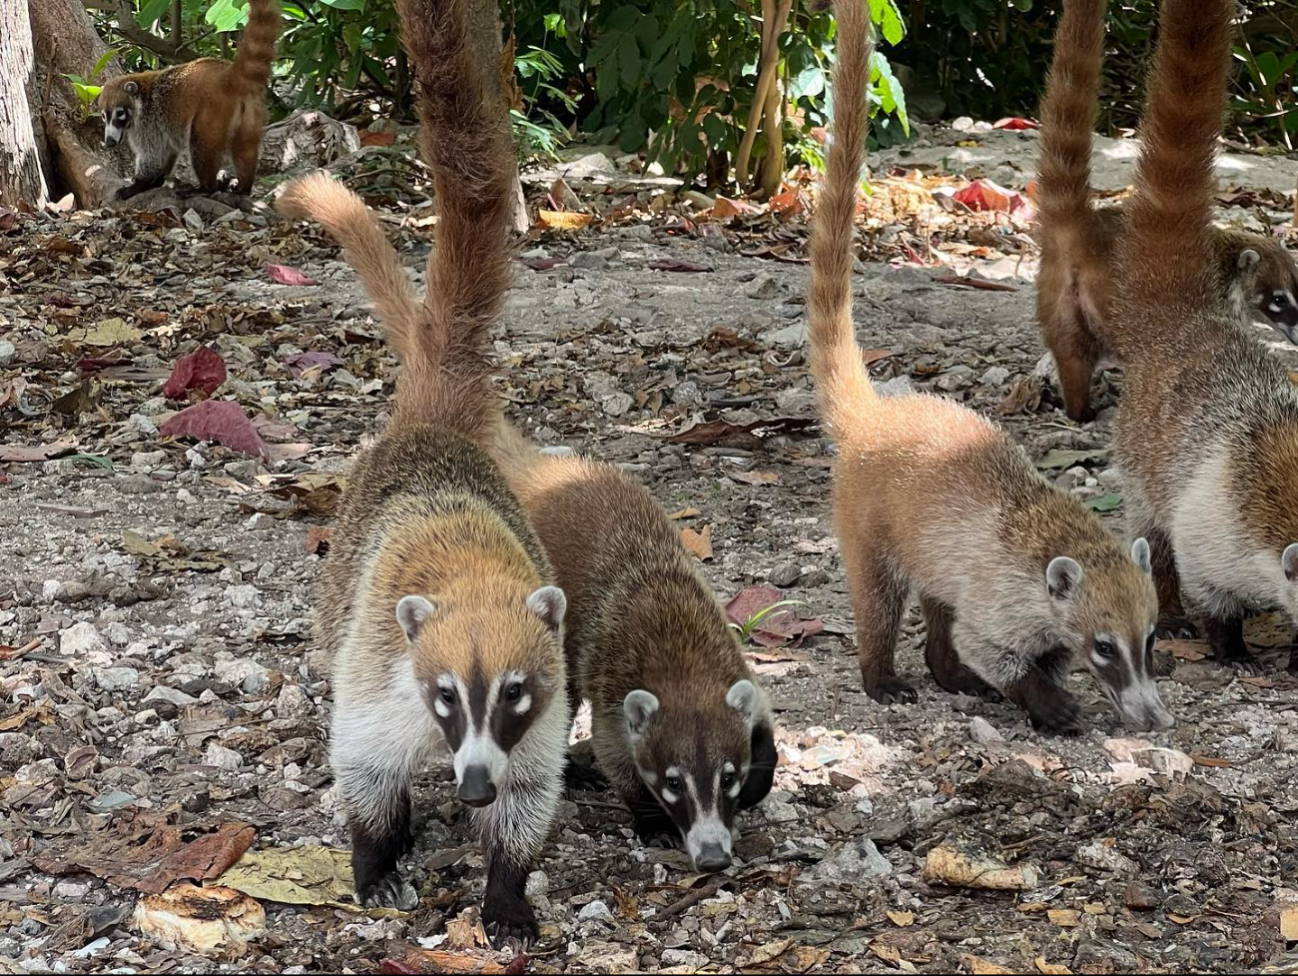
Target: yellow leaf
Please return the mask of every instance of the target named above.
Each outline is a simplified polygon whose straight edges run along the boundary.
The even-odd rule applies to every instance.
[[[700,533],[690,528],[683,528],[680,533],[681,541],[687,551],[694,555],[701,561],[707,561],[712,559],[713,555],[710,526],[705,526]]]
[[[142,331],[118,317],[102,320],[78,335],[78,330],[74,330],[71,336],[73,340],[85,345],[101,347],[129,344],[142,338]]]
[[[541,223],[550,229],[566,231],[576,231],[585,227],[593,220],[593,215],[566,211],[560,211],[538,210],[538,217]]]
[[[215,881],[220,885],[237,890],[260,900],[289,904],[326,905],[352,911],[362,910],[351,899],[353,885],[350,852],[317,846],[293,847],[247,852]]]
[[[908,927],[914,924],[915,918],[914,914],[910,912],[888,911],[886,914],[891,921],[899,927]]]
[[[1292,942],[1298,941],[1298,906],[1288,906],[1283,909],[1280,916],[1280,929],[1282,937],[1287,941]]]
[[[701,514],[700,511],[692,506],[687,506],[668,515],[669,520],[678,520],[693,517]]]
[[[1002,976],[1002,974],[1012,974],[1014,971],[984,959],[970,955],[964,955],[961,960],[971,974],[975,976]]]
[[[1069,976],[1072,972],[1068,967],[1061,965],[1049,963],[1044,957],[1038,957],[1033,961],[1038,971],[1045,976]]]
[[[1080,923],[1080,914],[1078,911],[1066,909],[1054,909],[1047,911],[1048,918],[1051,923],[1061,927],[1068,928],[1077,927]]]

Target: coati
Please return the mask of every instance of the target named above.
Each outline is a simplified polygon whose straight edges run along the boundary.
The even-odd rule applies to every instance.
[[[1233,316],[1217,302],[1216,252],[1210,224],[1216,188],[1213,161],[1225,100],[1232,36],[1233,0],[1164,0],[1161,6],[1159,37],[1149,76],[1128,232],[1119,240],[1115,299],[1100,336],[1125,363],[1126,384],[1118,415],[1116,453],[1124,478],[1124,504],[1134,529],[1149,540],[1165,632],[1194,633],[1181,605],[1181,585],[1194,607],[1204,612],[1207,635],[1218,660],[1252,671],[1255,667],[1242,638],[1243,617],[1250,606],[1278,606],[1298,617],[1298,390],[1285,366],[1261,344],[1240,333]]]
[[[881,399],[873,389],[854,335],[850,280],[855,207],[866,139],[871,27],[865,0],[839,0],[833,117],[834,133],[812,226],[809,307],[811,365],[822,416],[828,422],[839,448],[833,476],[834,510],[854,614],[865,691],[878,702],[915,701],[915,691],[894,672],[895,648],[910,589],[917,588],[928,627],[925,658],[938,684],[946,690],[986,695],[993,689],[1020,705],[1039,729],[1074,734],[1083,728],[1078,706],[1066,686],[1069,661],[1085,665],[1126,724],[1138,729],[1167,728],[1174,722],[1162,703],[1150,666],[1158,603],[1150,577],[1150,549],[1143,539],[1126,550],[1078,499],[1049,485],[1010,438],[990,422],[954,402],[924,394]]]
[[[171,173],[181,149],[188,143],[192,164],[203,193],[220,189],[219,174],[228,154],[233,159],[239,194],[250,194],[255,180],[259,149],[266,121],[265,91],[282,22],[279,0],[250,0],[250,14],[233,63],[207,57],[159,70],[126,74],[108,80],[96,100],[104,122],[104,143],[111,148],[126,138],[136,161],[133,180],[117,192],[121,201],[162,185]]]
[[[1034,232],[1042,253],[1036,295],[1038,320],[1044,340],[1056,360],[1067,416],[1078,422],[1093,420],[1090,390],[1094,369],[1106,351],[1101,338],[1104,320],[1109,316],[1115,277],[1118,239],[1126,233],[1130,202],[1098,208],[1090,200],[1090,164],[1104,42],[1105,0],[1066,0],[1056,35],[1054,54],[1041,107],[1040,154]],[[1211,300],[1229,311],[1229,315],[1250,330],[1255,319],[1267,320],[1287,340],[1298,344],[1298,268],[1292,255],[1275,239],[1238,230],[1211,226],[1208,239],[1214,253],[1214,289]]]
[[[648,490],[614,467],[577,458],[544,456],[507,421],[496,404],[491,450],[544,546],[566,598],[565,639],[572,709],[585,697],[593,704],[593,748],[601,768],[629,806],[638,836],[647,841],[680,837],[698,870],[719,871],[731,864],[735,812],[758,804],[771,790],[777,758],[769,700],[745,661],[719,603]],[[448,346],[474,360],[459,367],[475,375],[486,372],[486,326],[497,317],[507,283],[508,252],[501,236],[475,237],[457,254],[447,247],[471,232],[467,226],[451,234],[443,205],[438,252],[444,259],[429,270],[428,292],[465,315],[443,315],[418,335],[433,348]],[[308,207],[341,243],[388,326],[420,317],[397,255],[359,201],[336,184],[317,181]],[[467,167],[484,167],[502,207],[509,201],[497,181],[507,147],[476,145],[470,132],[483,124],[475,96],[473,112],[443,94],[441,79],[424,87],[440,96],[423,103],[426,141],[442,146],[439,152],[464,160],[462,180],[477,187],[473,196],[486,208],[486,191]],[[429,4],[447,0],[404,0],[403,10]],[[458,205],[465,191],[453,184],[445,190]],[[441,111],[435,125],[427,121],[435,108]]]
[[[477,348],[499,311],[508,271],[510,135],[479,78],[466,37],[466,0],[397,0],[402,34],[418,82],[422,149],[433,172],[440,217],[422,305],[360,199],[321,173],[294,183],[278,201],[283,214],[318,219],[335,236],[376,297],[386,334],[403,364],[391,425],[353,467],[319,589],[316,614],[317,638],[334,656],[331,759],[350,822],[357,901],[412,909],[418,896],[395,870],[411,839],[410,777],[443,738],[453,754],[458,797],[477,812],[489,865],[481,919],[493,937],[529,940],[537,936],[536,916],[524,897],[526,876],[552,826],[561,790],[571,715],[561,634],[567,603],[536,533],[483,446],[493,436],[497,408]]]

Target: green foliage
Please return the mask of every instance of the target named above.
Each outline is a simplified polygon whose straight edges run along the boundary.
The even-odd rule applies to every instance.
[[[77,95],[83,117],[88,117],[93,111],[93,106],[103,87],[94,83],[99,77],[105,67],[117,52],[110,47],[95,64],[87,78],[73,74],[65,74],[64,77],[69,81]]]
[[[735,631],[741,644],[747,644],[751,639],[754,632],[760,623],[773,613],[787,607],[802,605],[802,601],[794,600],[783,600],[771,604],[751,615],[741,624],[730,622],[729,627]]]

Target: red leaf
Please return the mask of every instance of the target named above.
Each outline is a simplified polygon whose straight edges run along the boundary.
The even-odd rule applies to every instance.
[[[315,280],[311,279],[298,270],[288,266],[275,264],[267,264],[266,269],[272,281],[286,285],[307,286],[319,284]]]
[[[319,367],[321,372],[326,372],[344,364],[343,360],[334,354],[329,352],[309,351],[288,357],[285,361],[294,377],[299,377],[309,369],[313,367]]]
[[[951,195],[954,200],[967,206],[973,211],[992,211],[1012,213],[1028,203],[1022,193],[1001,187],[989,180],[979,179]]]
[[[550,257],[546,258],[521,258],[521,263],[534,270],[539,271],[546,271],[558,266],[567,264],[566,258],[558,257]]]
[[[795,187],[772,197],[769,201],[769,208],[772,213],[780,215],[794,216],[802,212],[805,208],[801,192]]]
[[[395,140],[395,133],[390,131],[378,131],[367,129],[359,131],[360,142],[363,147],[376,146],[391,146]]]
[[[802,639],[822,632],[823,624],[819,619],[804,620],[799,618],[792,607],[784,607],[770,612],[756,624],[751,635],[754,642],[767,647],[775,647],[790,643],[799,644]],[[788,598],[786,594],[775,588],[755,586],[740,591],[725,607],[727,618],[732,622],[741,626],[760,612]]]
[[[1015,131],[1041,128],[1038,122],[1016,117],[1008,117],[1001,119],[994,123],[993,128]]]
[[[379,972],[385,974],[419,974],[420,970],[402,961],[388,957],[383,959],[379,964]]]
[[[226,365],[220,355],[207,347],[201,347],[192,353],[182,357],[176,362],[171,375],[163,389],[163,395],[170,399],[182,399],[187,390],[196,389],[210,395],[225,382],[227,375]]]
[[[660,259],[648,263],[649,269],[676,272],[685,272],[689,273],[710,272],[714,269],[705,265],[680,259]]]
[[[269,459],[267,448],[251,422],[236,402],[224,400],[207,400],[179,412],[164,423],[160,429],[162,435],[172,437],[191,437],[197,440],[215,442],[243,453]]]

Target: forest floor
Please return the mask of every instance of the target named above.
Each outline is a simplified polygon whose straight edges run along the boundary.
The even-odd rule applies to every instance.
[[[1179,723],[1165,734],[1128,736],[1085,677],[1073,677],[1092,727],[1073,741],[1037,735],[1015,708],[942,693],[924,672],[919,615],[909,615],[898,667],[919,687],[918,704],[882,708],[862,693],[840,557],[830,522],[828,441],[814,422],[805,346],[805,194],[794,189],[776,209],[666,197],[661,183],[590,160],[528,181],[545,210],[600,213],[580,231],[534,230],[525,243],[497,346],[501,394],[532,435],[632,470],[682,526],[717,592],[741,620],[778,599],[798,602],[746,646],[777,708],[781,760],[771,798],[741,819],[737,865],[717,878],[694,876],[680,852],[641,847],[611,793],[573,791],[529,886],[543,932],[527,959],[482,948],[474,911],[484,885],[482,861],[444,768],[430,769],[417,790],[418,844],[408,863],[423,899],[413,914],[355,912],[349,902],[346,835],[327,761],[328,667],[309,641],[312,590],[348,459],[383,424],[395,369],[354,277],[319,230],[199,197],[153,211],[0,216],[0,971],[529,972],[989,972],[1295,971],[1287,940],[1298,940],[1298,680],[1287,673],[1289,631],[1268,617],[1249,632],[1266,672],[1245,679],[1213,665],[1199,641],[1162,644],[1163,696]],[[1107,455],[1120,372],[1097,381],[1101,419],[1080,428],[1064,419],[1033,321],[1034,254],[1019,211],[968,213],[931,191],[967,186],[963,174],[884,172],[866,208],[854,317],[878,383],[939,391],[1000,420],[1050,477],[1091,501],[1120,533],[1122,485]],[[400,143],[338,165],[384,214],[410,267],[420,275],[432,232],[423,174]],[[202,345],[216,351],[229,373],[213,398],[239,404],[217,427],[260,456],[159,433],[169,416],[204,394],[160,390],[178,358]],[[1293,205],[1272,187],[1225,194],[1235,216],[1281,220]],[[996,134],[1008,148],[982,170],[1012,184],[1033,140]],[[938,148],[980,136],[943,130],[929,136]]]

